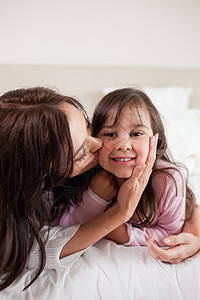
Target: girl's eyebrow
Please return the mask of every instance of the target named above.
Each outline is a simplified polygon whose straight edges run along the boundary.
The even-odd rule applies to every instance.
[[[132,127],[137,128],[144,128],[149,129],[149,127],[143,124],[134,124],[134,126]]]
[[[114,125],[107,125],[102,127],[101,129],[107,128],[111,128],[114,127],[115,123]]]
[[[144,128],[148,129],[150,128],[145,125],[141,123],[142,124],[135,124],[132,126],[134,129],[137,128],[135,129],[140,128]],[[116,127],[117,127],[117,122],[116,124],[103,126],[101,129],[106,129],[106,128],[110,129]]]

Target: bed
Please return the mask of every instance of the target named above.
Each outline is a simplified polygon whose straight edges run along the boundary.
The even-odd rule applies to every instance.
[[[0,66],[1,93],[11,89],[27,86],[41,85],[56,88],[61,92],[78,98],[86,108],[91,117],[96,104],[104,94],[115,88],[127,86],[134,86],[144,89],[158,108],[165,124],[169,147],[175,159],[185,164],[189,171],[189,183],[195,194],[198,204],[200,204],[200,69],[170,69],[99,66],[94,67],[88,66],[10,66]],[[86,251],[75,263],[70,269],[44,270],[34,284],[25,291],[22,291],[24,286],[28,283],[33,271],[25,270],[15,283],[0,294],[0,300],[14,299],[19,300],[27,299],[96,300],[131,300],[200,300],[200,252],[177,265],[169,264],[155,260],[150,256],[146,247],[127,247],[118,245],[108,240],[102,239]],[[62,259],[62,264],[65,264],[65,259]]]
[[[137,300],[147,299],[158,300],[200,300],[200,287],[199,283],[200,275],[200,253],[176,265],[169,264],[157,261],[151,258],[146,247],[126,247],[117,245],[113,242],[103,239],[85,252],[73,266],[70,270],[61,269],[53,270],[44,270],[37,281],[27,290],[22,293],[23,286],[30,278],[32,271],[26,270],[15,284],[0,294],[0,300],[16,299],[14,300],[45,299],[52,300],[56,299],[79,300],[128,300],[132,299]]]

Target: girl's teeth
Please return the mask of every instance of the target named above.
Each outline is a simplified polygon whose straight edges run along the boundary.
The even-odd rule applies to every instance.
[[[122,162],[127,162],[132,160],[134,158],[114,158],[114,160]]]

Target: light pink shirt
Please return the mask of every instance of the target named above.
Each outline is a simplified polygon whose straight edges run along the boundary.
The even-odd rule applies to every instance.
[[[136,246],[140,245],[142,246],[146,246],[146,241],[152,230],[155,232],[155,243],[160,246],[164,246],[163,240],[166,236],[180,233],[184,224],[185,214],[185,204],[186,200],[185,187],[185,181],[182,171],[181,173],[176,170],[171,169],[168,171],[172,174],[176,181],[176,185],[170,177],[162,173],[154,173],[152,183],[158,205],[157,213],[150,227],[146,227],[142,228],[131,225],[135,223],[139,224],[139,220],[135,213],[132,217],[126,224],[129,237],[129,242],[124,245],[129,246],[133,245]],[[88,190],[84,191],[81,202],[76,206],[72,206],[69,211],[64,213],[60,221],[60,226],[68,226],[85,223],[103,213],[109,203],[99,197],[89,188]],[[159,160],[156,166],[163,167],[171,166],[170,163]],[[175,189],[177,184],[177,190]]]

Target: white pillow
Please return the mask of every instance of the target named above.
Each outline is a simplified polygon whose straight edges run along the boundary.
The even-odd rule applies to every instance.
[[[178,117],[176,116],[181,114],[187,110],[189,106],[190,97],[192,93],[193,89],[193,88],[189,87],[173,86],[161,87],[157,87],[145,86],[142,88],[138,88],[144,91],[149,97],[156,107],[160,113],[162,117],[167,120],[172,120],[177,118]],[[126,86],[122,86],[120,87],[108,87],[103,89],[103,93],[105,94],[109,93],[114,90],[123,88]]]
[[[166,87],[149,87],[147,86],[143,88],[144,92],[147,94],[154,104],[160,113],[166,120],[170,120],[178,118],[177,117],[177,115],[179,115],[185,112],[189,107],[189,103],[191,94],[192,94],[193,88],[189,87],[170,86]]]

